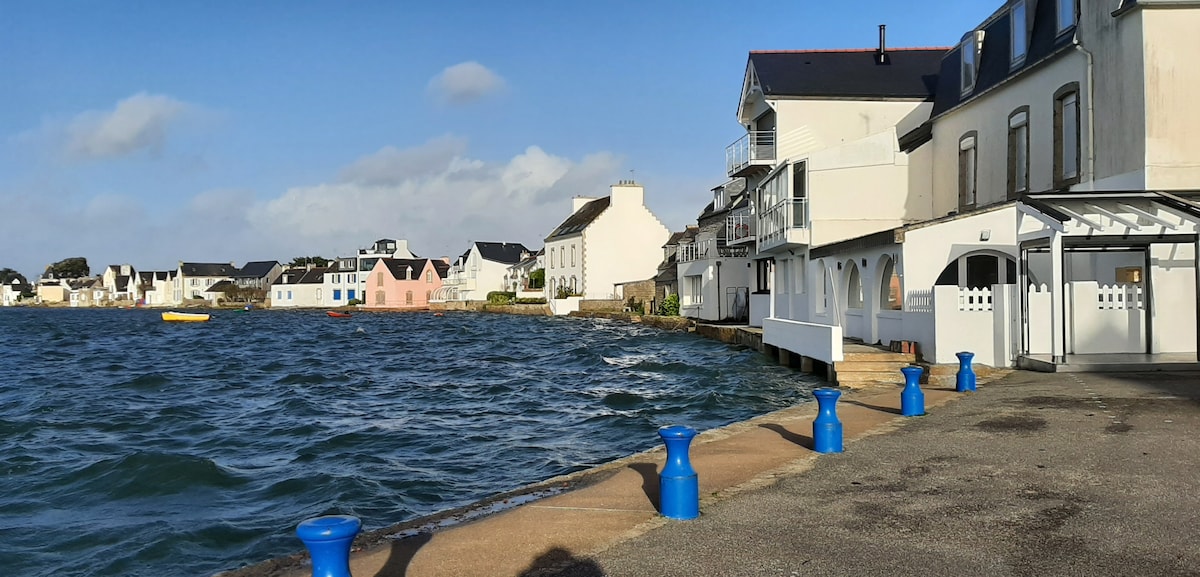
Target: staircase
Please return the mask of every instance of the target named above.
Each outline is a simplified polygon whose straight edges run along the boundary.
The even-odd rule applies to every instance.
[[[837,385],[852,388],[859,388],[881,384],[903,385],[904,379],[900,369],[913,364],[919,364],[916,353],[894,352],[882,347],[848,341],[843,344],[843,361],[833,363],[833,380]]]

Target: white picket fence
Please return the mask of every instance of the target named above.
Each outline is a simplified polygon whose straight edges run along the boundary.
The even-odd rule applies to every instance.
[[[1103,310],[1145,310],[1145,305],[1143,289],[1140,285],[1128,284],[1115,284],[1113,285],[1101,285],[1097,287],[1098,295],[1098,309]]]

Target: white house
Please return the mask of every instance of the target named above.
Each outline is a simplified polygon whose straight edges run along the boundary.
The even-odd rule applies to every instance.
[[[216,296],[208,290],[220,281],[231,280],[239,269],[232,263],[191,263],[180,261],[174,279],[174,288],[170,304],[182,304],[190,300],[205,300],[215,303]]]
[[[1200,85],[1200,71],[1178,65],[1200,49],[1200,7],[1189,3],[1126,0],[1118,8],[1074,0],[1010,0],[937,60],[936,83],[910,112],[880,133],[896,135],[887,147],[877,133],[809,151],[800,169],[780,135],[778,155],[791,162],[774,162],[759,186],[761,201],[772,200],[772,180],[785,173],[794,175],[791,198],[804,198],[806,227],[797,226],[798,211],[782,233],[756,209],[758,256],[773,255],[765,280],[774,290],[763,322],[764,342],[825,363],[841,361],[843,336],[868,343],[915,342],[927,361],[952,364],[958,351],[973,351],[977,363],[1048,370],[1128,367],[1135,362],[1194,364],[1198,340],[1196,259],[1200,213],[1200,143],[1193,136],[1200,128],[1200,114],[1187,97]],[[882,46],[873,54],[896,65],[905,51],[887,51]],[[753,91],[744,91],[741,110],[757,108]],[[791,66],[791,74],[812,81],[811,67]],[[864,214],[861,222],[837,224],[857,212]],[[847,76],[869,73],[842,64]],[[925,80],[933,76],[915,69],[908,72]],[[835,88],[839,79],[824,79],[820,84]],[[804,196],[793,193],[805,181]]]
[[[326,276],[323,280],[323,306],[344,306],[352,300],[365,301],[366,279],[380,258],[413,259],[419,258],[408,249],[408,240],[398,239],[378,239],[370,247],[359,249],[356,255],[336,257],[326,271]]]
[[[108,290],[112,300],[117,301],[135,300],[137,291],[137,272],[130,264],[109,265],[102,274],[102,283]]]
[[[18,304],[21,299],[21,293],[31,290],[30,286],[22,281],[21,278],[15,277],[8,283],[0,284],[0,306],[14,306]]]
[[[174,281],[177,271],[138,271],[134,297],[139,304],[146,306],[168,306],[173,304]]]
[[[310,267],[308,268],[291,268],[284,270],[270,287],[270,308],[314,308],[328,306],[324,300],[324,278],[328,269],[324,267]]]
[[[662,258],[662,246],[670,235],[669,229],[644,205],[644,187],[632,181],[622,181],[610,187],[610,195],[599,199],[580,197],[573,198],[573,212],[545,239],[546,263],[546,296],[552,300],[561,292],[589,299],[615,299],[614,284],[654,278]]]
[[[540,250],[533,254],[524,253],[522,260],[508,268],[504,280],[507,291],[518,293],[518,297],[525,298],[542,298],[544,294],[544,286],[531,285],[531,275],[538,270],[545,271],[545,250]],[[526,295],[520,293],[532,293]]]
[[[753,261],[749,258],[749,247],[745,244],[730,246],[727,240],[734,234],[747,234],[746,230],[727,226],[727,220],[731,213],[750,207],[751,199],[745,188],[745,178],[736,178],[712,190],[713,198],[700,215],[695,230],[689,228],[678,240],[674,251],[677,262],[677,277],[680,300],[680,315],[710,321],[747,321],[749,317],[750,284],[753,278]]]
[[[530,255],[530,251],[521,243],[475,242],[451,266],[443,287],[435,295],[434,300],[485,301],[489,292],[510,290],[507,280],[510,267],[519,263]]]

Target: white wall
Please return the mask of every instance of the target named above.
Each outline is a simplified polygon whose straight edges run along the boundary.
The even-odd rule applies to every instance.
[[[1010,205],[999,209],[972,214],[927,226],[907,230],[904,234],[902,277],[903,289],[907,295],[911,290],[930,290],[945,267],[962,256],[979,251],[1001,253],[1015,259],[1018,257],[1016,247],[1016,208]],[[981,240],[983,231],[988,231],[988,241]]]
[[[841,327],[780,319],[767,318],[763,322],[763,343],[828,363],[838,362],[844,359]]]
[[[670,236],[669,229],[644,205],[643,188],[639,185],[614,185],[610,187],[612,198],[610,206],[585,229],[583,235],[582,263],[584,275],[582,288],[587,299],[608,299],[614,295],[613,286],[622,283],[649,279],[655,275],[662,258],[662,246]]]
[[[1196,352],[1196,321],[1195,248],[1189,244],[1157,244],[1151,246],[1150,284],[1152,297],[1152,353]]]
[[[1159,189],[1194,189],[1200,187],[1200,112],[1196,104],[1196,95],[1200,87],[1200,71],[1194,62],[1200,50],[1200,8],[1194,5],[1169,9],[1146,9],[1139,11],[1143,23],[1146,123],[1145,163],[1147,168],[1147,187]]]
[[[546,243],[546,282],[545,289],[548,299],[554,298],[561,280],[565,281],[568,287],[572,276],[576,277],[576,284],[577,290],[582,290],[584,277],[583,254],[584,237],[579,235],[558,239]],[[572,265],[571,254],[571,247],[574,247],[575,255],[575,261]],[[553,277],[555,283],[550,282]],[[553,285],[554,292],[550,292]],[[550,260],[553,253],[553,261]]]
[[[929,108],[932,104],[918,101],[881,101],[787,99],[773,100],[777,121],[777,159],[798,158],[811,151],[833,147],[891,129],[919,107]]]

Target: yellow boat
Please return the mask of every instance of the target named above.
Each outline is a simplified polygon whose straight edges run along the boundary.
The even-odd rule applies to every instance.
[[[210,320],[210,315],[206,313],[185,313],[173,311],[161,313],[163,321],[172,322],[204,322]]]

